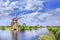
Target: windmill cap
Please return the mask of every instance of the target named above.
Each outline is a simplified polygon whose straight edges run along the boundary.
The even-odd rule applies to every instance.
[[[17,18],[13,18],[13,21],[17,21]]]

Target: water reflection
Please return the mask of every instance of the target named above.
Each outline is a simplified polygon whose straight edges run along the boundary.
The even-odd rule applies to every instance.
[[[11,31],[7,30],[3,31],[4,30],[0,30],[0,40],[12,40],[12,36]]]
[[[34,30],[30,31],[28,30],[24,32],[19,32],[18,35],[18,40],[37,40],[40,35],[44,35],[49,34],[48,30],[45,28],[40,28],[42,29]]]
[[[39,29],[30,31],[28,30],[24,32],[18,32],[18,40],[37,40],[39,36],[49,34],[48,30],[45,28],[41,28]],[[0,30],[0,40],[12,40],[12,35],[11,31],[7,30],[4,31]]]

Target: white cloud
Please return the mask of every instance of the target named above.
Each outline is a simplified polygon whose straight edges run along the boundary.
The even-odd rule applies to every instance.
[[[23,15],[19,16],[23,18],[19,20],[22,22],[26,22],[24,23],[31,21],[38,12],[34,12],[34,13]]]
[[[20,19],[22,20],[18,20],[22,22],[20,23],[24,23],[24,22],[28,24],[28,23],[32,24],[30,23],[36,24],[34,23],[39,24],[50,25],[54,25],[54,24],[59,25],[60,25],[59,21],[60,19],[60,8],[55,9],[44,13],[38,12],[38,11],[43,9],[44,5],[43,7],[43,1],[41,0],[26,0],[21,2],[17,1],[10,2],[10,0],[8,0],[5,2],[1,0],[0,3],[0,18],[5,18],[0,20],[0,24],[3,24],[4,22],[4,24],[10,21],[11,19],[11,17],[9,17],[9,14],[12,13],[13,9],[15,8],[19,8],[21,11],[26,10],[36,10],[36,12],[30,13],[23,15],[19,15],[24,18]],[[7,20],[8,20],[8,21],[7,22]],[[41,23],[41,21],[42,21],[42,22]],[[53,24],[52,24],[52,23],[53,23]]]
[[[39,10],[42,10],[43,8],[43,1],[39,0],[29,0],[21,1],[22,2],[16,1],[10,2],[10,0],[8,0],[5,2],[2,0],[0,2],[0,15],[3,14],[3,15],[8,14],[9,16],[10,12],[12,12],[14,8],[18,8],[23,11],[24,10],[37,10],[35,9]],[[37,3],[35,2],[37,1]],[[24,7],[25,7],[25,8],[24,9]]]
[[[46,19],[45,24],[46,25],[51,25],[49,26],[53,25],[56,26],[60,26],[60,21],[59,23],[60,19],[60,8],[56,8],[58,9],[55,9],[51,11],[48,12],[51,16]]]
[[[44,7],[42,6],[43,4],[42,4],[43,2],[41,0],[28,0],[28,1],[27,0],[21,1],[21,2],[20,1],[13,1],[13,2],[10,2],[10,0],[5,1],[5,2],[3,0],[0,0],[0,18],[1,20],[0,20],[1,21],[0,24],[2,24],[9,21],[5,21],[5,20],[8,20],[8,18],[11,18],[11,17],[9,17],[9,14],[11,14],[14,8],[18,8],[23,11],[23,10],[32,10],[32,9],[35,10],[37,8],[38,9],[38,5],[40,9],[39,10]],[[33,15],[35,15],[35,13],[34,14],[31,14],[31,16],[28,17],[29,19],[27,21],[30,20]],[[35,3],[37,1],[37,3]],[[29,14],[27,14],[28,16]],[[24,8],[24,7],[26,7]],[[35,5],[36,4],[36,5]],[[5,19],[5,20],[4,19]]]
[[[40,23],[45,21],[45,18],[47,18],[51,16],[50,14],[46,13],[34,12],[35,13],[27,14],[21,16],[19,17],[24,17],[18,21],[21,23],[19,24],[23,23],[21,24],[26,23],[28,25],[29,23],[30,25],[30,23],[35,25],[40,24]]]
[[[57,9],[43,13],[39,12],[35,12],[30,14],[27,14],[20,17],[24,17],[18,21],[20,22],[21,20],[22,24],[24,23],[28,24],[31,23],[32,25],[32,23],[36,25],[37,24],[46,25],[44,26],[48,25],[53,26],[51,25],[58,26],[60,25],[60,21],[59,23],[60,19],[60,10],[59,12],[60,9],[59,8]]]
[[[4,5],[7,6],[11,3],[9,2],[11,1],[7,0]]]
[[[36,10],[37,9],[42,10],[43,8],[43,1],[41,0],[28,0],[27,3],[26,9],[31,10],[29,9]],[[36,2],[37,2],[37,3],[36,4]]]
[[[1,1],[0,2],[0,17],[7,16],[9,15],[10,11],[11,10],[7,10],[9,3],[10,3],[9,0],[5,1],[7,2]]]

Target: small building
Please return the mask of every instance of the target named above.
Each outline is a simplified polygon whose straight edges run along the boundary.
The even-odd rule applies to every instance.
[[[26,23],[24,23],[23,25],[25,28],[26,24]]]

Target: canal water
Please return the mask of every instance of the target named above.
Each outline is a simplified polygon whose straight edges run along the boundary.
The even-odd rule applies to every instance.
[[[48,35],[49,34],[49,30],[48,32],[47,28],[40,28],[36,30],[30,30],[32,31],[27,30],[24,32],[18,32],[18,38],[17,36],[18,40],[38,40],[39,37],[43,35]],[[12,32],[8,30],[3,30],[5,31],[1,30],[0,31],[0,40],[12,40]]]

